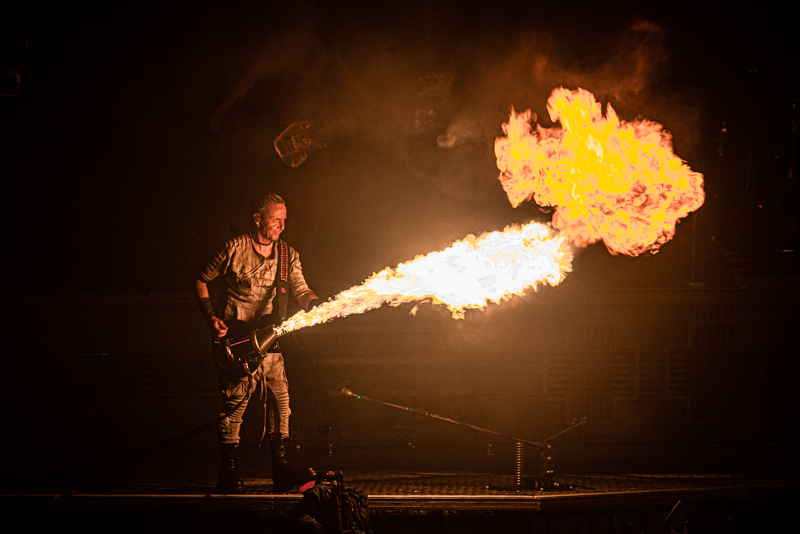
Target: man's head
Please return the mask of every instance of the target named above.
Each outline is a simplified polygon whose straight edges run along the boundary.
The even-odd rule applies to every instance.
[[[286,213],[287,215],[285,203],[281,197],[272,193],[268,193],[255,199],[253,206],[254,213],[253,218],[256,227],[255,230],[257,235],[260,236],[260,241],[264,243],[277,241],[281,233],[285,227]]]

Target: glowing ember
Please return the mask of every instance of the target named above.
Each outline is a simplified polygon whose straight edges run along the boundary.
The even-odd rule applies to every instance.
[[[693,171],[672,152],[671,136],[657,123],[643,120],[628,123],[619,119],[609,103],[605,119],[592,93],[581,89],[573,91],[560,88],[553,91],[547,103],[552,121],[560,121],[563,128],[543,128],[538,124],[532,133],[530,110],[518,115],[512,110],[509,123],[502,125],[506,137],[496,139],[495,151],[502,184],[513,207],[532,198],[540,205],[556,207],[552,223],[576,245],[583,246],[603,240],[610,252],[635,256],[645,252],[654,253],[674,235],[677,221],[700,207],[704,202],[703,176]]]
[[[276,327],[276,333],[280,335],[338,317],[364,312],[387,303],[393,306],[419,300],[427,300],[446,305],[456,318],[461,318],[466,309],[482,307],[489,302],[499,302],[541,284],[557,285],[570,269],[571,256],[570,247],[562,235],[555,235],[551,229],[539,223],[530,223],[523,226],[508,227],[502,232],[492,232],[478,237],[470,236],[442,251],[432,253],[375,274],[363,283],[339,294],[333,299],[307,312],[300,312]]]

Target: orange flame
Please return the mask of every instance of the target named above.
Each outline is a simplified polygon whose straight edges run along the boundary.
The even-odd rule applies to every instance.
[[[297,313],[275,328],[276,333],[280,335],[338,317],[364,312],[387,303],[393,306],[419,300],[427,300],[446,305],[456,318],[462,318],[466,309],[482,307],[489,302],[499,302],[541,284],[558,285],[570,269],[572,251],[563,235],[557,235],[547,226],[537,223],[529,223],[522,226],[511,226],[502,231],[488,233],[479,237],[469,236],[444,250],[417,257],[394,268],[387,268],[375,274],[360,285],[349,289],[310,311]]]
[[[518,115],[512,110],[509,122],[503,125],[504,137],[496,138],[495,149],[501,182],[513,207],[532,198],[540,205],[556,207],[552,223],[579,247],[603,240],[611,254],[621,253],[634,256],[647,252],[653,253],[673,237],[678,220],[701,206],[705,198],[702,174],[694,172],[673,153],[670,135],[657,123],[644,120],[628,123],[619,119],[609,103],[605,119],[592,93],[582,89],[574,91],[560,88],[553,91],[547,103],[551,120],[561,122],[563,129],[537,127],[532,133],[530,110]]]

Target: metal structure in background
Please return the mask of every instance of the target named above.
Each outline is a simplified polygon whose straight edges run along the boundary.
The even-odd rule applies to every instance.
[[[515,443],[515,486],[519,488],[534,489],[544,491],[569,491],[574,489],[572,485],[560,484],[555,478],[552,445],[547,442],[586,423],[586,417],[580,419],[558,432],[540,441],[529,440],[512,436],[445,417],[420,409],[392,403],[354,393],[348,388],[343,388],[340,393],[342,397],[359,399],[410,412],[419,415],[471,429],[480,432],[511,440]],[[524,467],[525,463],[524,452],[526,444],[535,446],[541,449],[542,468],[540,476],[528,477],[524,476]]]
[[[342,386],[381,398],[413,398],[415,404],[487,427],[502,419],[503,428],[540,428],[555,433],[552,422],[588,416],[587,423],[561,439],[573,443],[724,443],[731,440],[793,440],[799,432],[791,416],[800,404],[799,291],[763,289],[686,289],[679,290],[557,291],[529,306],[516,306],[513,325],[498,306],[497,320],[481,322],[480,338],[447,334],[454,323],[447,317],[438,323],[392,310],[348,318],[300,332],[309,367],[293,377],[295,389],[312,382],[326,394],[318,406],[302,406],[308,395],[296,395],[296,422],[310,421],[297,441],[304,446],[379,447],[416,441],[447,446],[455,439],[442,424],[427,430],[421,418],[410,426],[395,418],[341,410],[350,401],[339,396]],[[193,296],[171,295],[12,297],[0,298],[0,315],[12,329],[0,367],[0,398],[10,403],[30,399],[20,433],[33,442],[47,443],[55,433],[71,443],[116,448],[149,443],[175,433],[176,419],[197,426],[218,409],[217,385],[207,326],[198,312]],[[325,408],[335,413],[329,437],[320,441],[315,413]],[[72,415],[88,409],[114,424],[115,431]],[[518,402],[513,418],[504,411],[505,404]],[[537,329],[516,329],[515,324],[537,324]]]

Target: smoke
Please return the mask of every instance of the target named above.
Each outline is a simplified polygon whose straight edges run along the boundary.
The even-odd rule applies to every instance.
[[[335,34],[335,79],[338,84],[331,100],[330,115],[342,114],[359,117],[342,128],[341,135],[382,153],[394,163],[406,166],[413,176],[449,196],[467,200],[485,199],[494,183],[492,146],[511,108],[532,110],[545,117],[544,103],[554,87],[586,88],[603,101],[611,102],[623,113],[643,114],[664,124],[680,124],[683,136],[692,130],[684,115],[678,120],[671,108],[671,95],[659,95],[655,89],[668,73],[667,31],[652,23],[640,20],[620,33],[601,35],[600,43],[573,42],[544,28],[534,31],[525,29],[505,33],[495,30],[478,30],[474,35],[456,34],[447,21],[433,20],[430,33],[408,33],[396,27],[360,31],[355,34]],[[595,49],[589,61],[579,55],[589,46]]]
[[[454,148],[462,145],[467,141],[480,139],[480,130],[476,121],[468,119],[460,119],[448,125],[444,133],[437,137],[437,146],[444,148]]]
[[[270,77],[277,77],[280,81],[282,88],[275,106],[278,115],[294,120],[305,113],[306,100],[315,99],[314,94],[321,91],[322,73],[325,65],[326,50],[309,20],[301,20],[294,26],[277,32],[260,49],[243,75],[209,117],[209,131],[217,132],[226,116],[233,106],[246,97],[258,82]]]
[[[635,23],[623,33],[606,38],[610,44],[605,47],[611,54],[594,66],[590,66],[582,70],[571,70],[561,66],[545,49],[534,52],[532,71],[530,75],[537,84],[549,85],[551,89],[560,86],[574,88],[581,87],[591,91],[602,100],[612,100],[617,104],[634,100],[657,84],[667,73],[666,65],[669,58],[664,43],[667,34],[665,30],[649,22],[641,21]]]
[[[638,21],[623,31],[562,32],[539,18],[518,22],[515,29],[481,22],[482,12],[456,15],[446,6],[411,5],[388,19],[376,14],[369,24],[362,13],[355,19],[346,12],[315,12],[315,4],[307,3],[305,8],[253,49],[258,51],[209,116],[209,129],[217,132],[232,109],[246,99],[252,99],[251,91],[265,79],[276,78],[279,82],[277,97],[273,104],[277,120],[285,126],[301,119],[324,125],[332,147],[354,141],[386,155],[444,193],[478,200],[485,195],[494,177],[481,174],[492,166],[491,146],[511,108],[528,109],[546,117],[542,105],[554,87],[585,88],[626,115],[629,108],[649,112],[654,108],[669,113],[668,95],[656,95],[653,89],[668,73],[667,31],[651,22]],[[449,176],[451,168],[457,168],[462,178]],[[650,117],[662,123],[671,123],[664,117]],[[262,147],[264,139],[259,137],[254,143]],[[470,167],[481,171],[464,174]],[[447,162],[438,166],[437,157]]]

